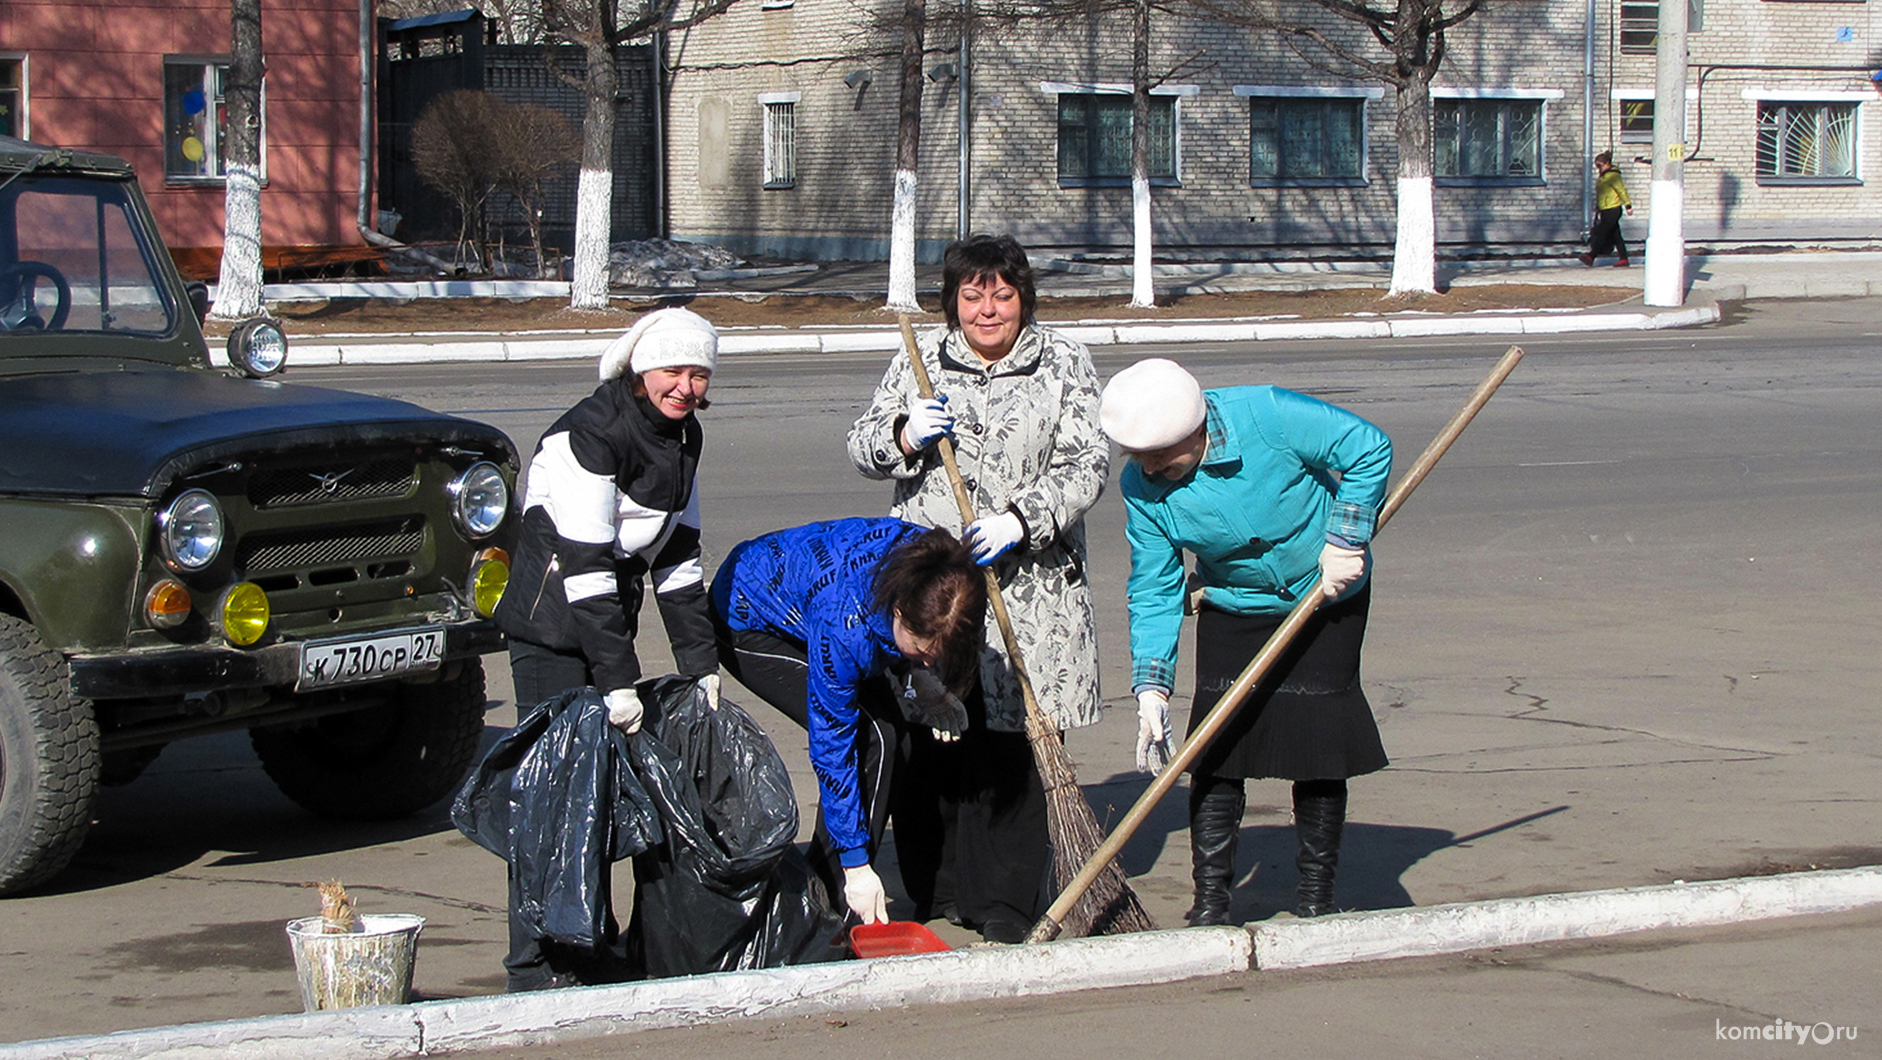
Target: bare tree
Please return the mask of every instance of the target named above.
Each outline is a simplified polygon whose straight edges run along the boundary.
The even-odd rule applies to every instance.
[[[581,140],[568,120],[548,108],[532,104],[505,104],[495,110],[492,132],[496,150],[494,181],[495,188],[512,196],[525,216],[538,278],[548,278],[542,240],[542,211],[545,181],[552,173],[578,160]]]
[[[1320,70],[1384,82],[1396,92],[1397,188],[1397,221],[1391,294],[1435,293],[1435,220],[1433,204],[1433,112],[1429,85],[1446,57],[1446,31],[1479,12],[1489,0],[1398,0],[1390,7],[1357,0],[1293,0],[1284,11],[1276,0],[1254,3],[1209,0],[1210,14],[1221,21],[1263,29],[1279,35],[1295,54]],[[1362,27],[1360,33],[1339,34],[1312,20],[1311,15],[1328,16]],[[1363,44],[1368,37],[1376,48]]]
[[[462,266],[467,249],[474,267],[481,267],[484,256],[481,245],[483,206],[498,182],[502,155],[497,134],[499,110],[507,105],[482,90],[461,89],[439,95],[427,107],[413,127],[413,162],[421,178],[452,201],[459,213],[457,262]]]
[[[212,315],[219,319],[240,320],[258,315],[263,312],[261,247],[260,100],[264,63],[262,48],[260,0],[231,0],[231,59],[225,93],[225,125],[219,145],[225,172],[225,229],[217,292]]]
[[[577,184],[577,209],[571,297],[572,309],[604,309],[608,306],[609,250],[612,222],[613,153],[618,76],[614,53],[618,45],[647,35],[691,27],[727,10],[737,0],[630,0],[625,6],[617,0],[541,0],[545,39],[572,43],[583,48],[586,66],[583,84],[585,101],[580,168]]]

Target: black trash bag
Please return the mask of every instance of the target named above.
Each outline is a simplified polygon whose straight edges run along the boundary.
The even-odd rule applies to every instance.
[[[831,911],[824,888],[795,844],[799,818],[787,771],[769,737],[743,710],[726,701],[713,711],[693,680],[665,678],[640,686],[640,696],[647,709],[641,734],[630,742],[634,770],[659,807],[666,841],[635,857],[633,911],[625,942],[629,964],[651,978],[838,960],[846,957],[843,919]]]
[[[619,939],[609,886],[610,865],[659,845],[664,837],[658,806],[632,768],[631,740],[608,722],[606,702],[592,689],[573,689],[534,707],[489,750],[451,804],[452,821],[464,835],[510,863],[516,906],[511,915],[537,938],[598,956]]]

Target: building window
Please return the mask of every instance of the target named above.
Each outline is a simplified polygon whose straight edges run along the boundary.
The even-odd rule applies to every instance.
[[[1653,143],[1655,99],[1620,99],[1619,104],[1619,140],[1624,143]]]
[[[1647,3],[1626,2],[1620,3],[1619,22],[1619,35],[1620,49],[1623,54],[1654,54],[1657,49],[1659,3],[1655,1]]]
[[[1436,177],[1471,181],[1487,181],[1503,183],[1539,183],[1541,178],[1542,102],[1537,99],[1511,98],[1441,98],[1433,101],[1435,112],[1434,148]]]
[[[165,178],[178,181],[201,180],[218,181],[227,174],[222,148],[226,131],[225,96],[229,60],[225,57],[166,57],[164,65]],[[261,134],[263,180],[266,173],[266,107],[263,103]]]
[[[1758,179],[1764,183],[1856,183],[1856,102],[1824,102],[1767,100],[1758,102],[1756,161]]]
[[[796,100],[794,93],[791,99],[772,99],[762,100],[764,108],[764,128],[763,187],[767,189],[787,189],[795,186],[795,126],[794,111]]]
[[[25,57],[14,55],[0,55],[0,135],[23,139],[30,138],[30,127],[27,121],[25,66]]]
[[[1126,92],[1062,92],[1058,94],[1058,178],[1061,187],[1128,184],[1130,177],[1132,118],[1132,97]],[[1175,130],[1175,99],[1169,95],[1151,95],[1149,102],[1148,176],[1153,183],[1174,184],[1177,180],[1177,154]]]
[[[1292,99],[1250,98],[1250,174],[1252,183],[1298,182],[1317,183],[1360,183],[1363,173],[1364,136],[1363,99]]]

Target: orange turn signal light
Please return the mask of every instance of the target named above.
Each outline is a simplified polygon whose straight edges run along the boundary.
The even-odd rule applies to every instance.
[[[159,581],[152,586],[146,595],[144,603],[144,616],[148,625],[156,629],[170,629],[182,624],[190,615],[192,608],[192,598],[187,588],[176,580],[167,578]]]

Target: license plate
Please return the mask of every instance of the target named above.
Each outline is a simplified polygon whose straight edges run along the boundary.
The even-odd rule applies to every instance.
[[[307,642],[302,645],[297,691],[392,678],[406,674],[437,669],[442,661],[445,639],[444,631],[440,626],[384,633],[370,636]]]

